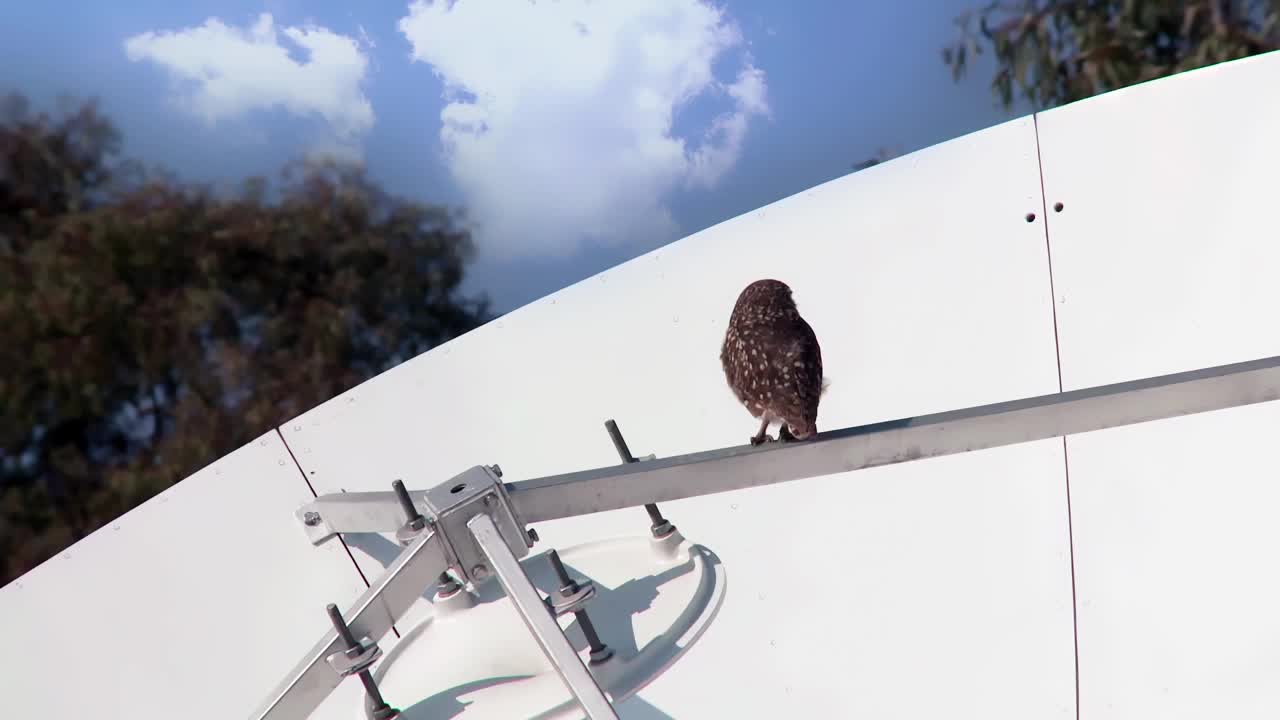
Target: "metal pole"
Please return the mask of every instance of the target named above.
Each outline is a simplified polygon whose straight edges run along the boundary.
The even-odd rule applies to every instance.
[[[801,442],[747,445],[511,483],[507,486],[511,501],[523,522],[531,523],[844,472],[1026,442],[1280,399],[1280,356],[1265,359],[856,427],[830,431]]]
[[[493,572],[536,640],[590,720],[619,720],[606,697],[568,640],[553,614],[549,611],[538,592],[501,536],[490,516],[480,514],[466,523],[481,550],[489,560]]]
[[[829,431],[802,442],[745,445],[509,483],[505,486],[522,523],[528,524],[615,509],[652,504],[745,488],[1069,435],[1280,399],[1280,360],[1279,356],[1263,359],[982,406]],[[395,532],[404,522],[404,513],[394,492],[352,492],[320,496],[297,510],[297,516],[310,540],[317,544],[337,533]]]

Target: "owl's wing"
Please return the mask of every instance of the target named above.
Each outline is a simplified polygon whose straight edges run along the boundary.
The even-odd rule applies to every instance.
[[[736,328],[731,328],[726,334],[721,354],[722,364],[728,385],[740,402],[747,403],[747,398],[745,394],[749,382],[750,362],[751,332]]]
[[[824,375],[820,344],[810,325],[800,318],[791,329],[791,336],[785,356],[790,369],[791,384],[800,408],[814,408],[824,390],[823,383]]]

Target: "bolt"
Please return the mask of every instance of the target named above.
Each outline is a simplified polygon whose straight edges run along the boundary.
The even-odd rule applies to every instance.
[[[651,527],[651,534],[653,538],[660,540],[672,534],[676,530],[675,526],[665,519],[662,519],[658,522],[654,523]]]
[[[539,542],[539,537],[537,531],[533,528],[529,528],[527,531],[528,539],[533,543]]]
[[[308,511],[304,513],[303,521],[305,525],[313,527],[319,524],[322,519],[318,512]]]
[[[606,429],[612,440],[615,446],[615,449],[624,464],[630,463],[635,461],[634,457],[631,453],[614,420],[610,419],[605,422]]]
[[[597,665],[606,661],[613,656],[614,650],[603,643],[585,611],[580,609],[574,613],[590,649],[589,664]]]
[[[548,559],[552,566],[553,570],[561,584],[561,590],[566,594],[570,594],[578,589],[577,583],[572,580],[558,555],[557,551],[553,549],[548,552]]]
[[[366,698],[366,707],[370,717],[374,720],[393,720],[401,716],[399,711],[383,703],[380,707],[370,698]]]
[[[651,535],[656,539],[661,539],[669,535],[676,530],[675,526],[663,517],[656,504],[646,504],[645,508],[651,520]]]
[[[573,613],[581,629],[590,649],[590,664],[596,665],[604,662],[614,655],[614,651],[602,642],[585,610],[579,609]],[[566,595],[576,592],[579,588],[579,584],[572,580],[557,553],[554,549],[548,552],[548,557],[554,571],[561,584],[561,592]]]
[[[425,520],[415,507],[402,481],[398,479],[392,482],[394,491],[401,507],[406,516],[406,525],[413,530],[421,530],[425,525]]]
[[[375,718],[379,720],[390,720],[399,716],[399,711],[389,706],[382,697],[379,690],[368,669],[364,669],[358,673],[367,694],[367,699]],[[335,604],[329,603],[326,609],[333,625],[340,639],[347,649],[357,648],[358,644],[352,632],[345,622],[340,611]]]
[[[629,464],[640,461],[632,454],[614,419],[610,419],[605,422],[606,429],[615,447],[616,452],[623,464]],[[675,530],[675,526],[668,522],[661,514],[656,504],[650,503],[644,506],[651,521],[651,533],[654,538],[660,539],[668,535]],[[653,454],[645,459],[654,459]]]
[[[487,495],[483,498],[483,504],[487,507],[493,505],[496,499],[495,495],[491,493]]]

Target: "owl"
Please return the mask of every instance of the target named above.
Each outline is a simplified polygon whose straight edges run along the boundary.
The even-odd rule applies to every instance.
[[[772,440],[767,433],[770,422],[781,422],[777,440],[784,442],[807,439],[817,433],[816,422],[820,398],[826,390],[820,346],[813,329],[800,315],[787,284],[772,278],[751,282],[739,295],[730,318],[720,354],[722,367],[729,387],[754,418],[761,418],[760,431],[749,439],[753,446]]]

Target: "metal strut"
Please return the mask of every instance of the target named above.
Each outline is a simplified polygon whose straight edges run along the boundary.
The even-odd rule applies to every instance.
[[[330,610],[334,626],[282,681],[253,719],[288,720],[306,718],[346,675],[364,673],[378,654],[376,643],[429,586],[439,581],[456,588],[451,571],[464,586],[495,575],[570,691],[592,720],[617,718],[606,697],[562,631],[553,613],[578,611],[589,595],[559,571],[562,588],[549,609],[518,563],[538,537],[525,524],[635,506],[647,506],[655,542],[679,537],[657,510],[656,503],[726,491],[1046,439],[1280,399],[1280,356],[1175,374],[825,432],[807,441],[783,444],[746,445],[661,459],[634,459],[612,420],[606,423],[623,465],[504,484],[497,466],[478,466],[424,491],[408,491],[398,480],[392,492],[337,493],[318,497],[295,511],[301,528],[315,545],[341,533],[396,533],[405,550],[344,617]],[[389,715],[395,712],[366,678],[370,705]],[[598,636],[590,645],[599,663],[608,660]]]
[[[514,555],[506,545],[493,522],[487,515],[478,515],[468,522],[468,527],[482,550],[486,555],[499,582],[557,672],[587,714],[589,720],[618,720],[616,713],[575,650]]]
[[[738,446],[508,483],[504,487],[521,522],[532,523],[692,497],[1046,439],[1280,399],[1280,356],[945,412],[828,431],[802,442]],[[403,522],[395,495],[384,491],[323,495],[296,511],[307,535],[316,545],[337,533],[394,532]],[[307,513],[313,513],[316,522],[306,526]]]

